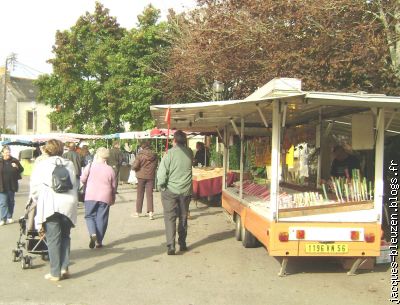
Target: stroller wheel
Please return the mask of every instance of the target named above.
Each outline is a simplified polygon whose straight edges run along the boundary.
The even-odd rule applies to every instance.
[[[22,254],[22,250],[18,249],[13,249],[12,252],[12,260],[13,262],[17,262],[21,260]]]
[[[21,259],[21,268],[23,269],[27,269],[32,267],[32,258],[29,256],[23,256]]]

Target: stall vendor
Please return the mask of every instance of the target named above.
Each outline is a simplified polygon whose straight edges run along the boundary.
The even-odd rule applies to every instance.
[[[205,146],[203,142],[197,142],[196,145],[196,149],[197,151],[193,160],[193,165],[196,166],[200,165],[203,166],[209,166],[209,153]]]
[[[342,145],[336,145],[333,150],[334,155],[334,159],[332,163],[330,173],[332,177],[339,177],[352,178],[352,169],[360,169],[360,163],[357,157],[348,153]]]

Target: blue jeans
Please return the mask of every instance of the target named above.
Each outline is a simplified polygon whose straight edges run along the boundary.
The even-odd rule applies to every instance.
[[[90,235],[96,234],[98,244],[102,244],[108,225],[109,211],[110,206],[104,202],[94,201],[85,201],[85,217],[88,230]]]
[[[15,203],[15,192],[11,191],[7,191],[5,192],[0,192],[0,220],[2,220],[11,219],[13,215]]]
[[[57,277],[61,277],[61,270],[68,270],[69,263],[70,257],[70,231],[73,225],[69,218],[62,214],[56,213],[46,219],[45,226],[46,238],[48,247],[48,251],[50,262],[50,272],[52,276]]]

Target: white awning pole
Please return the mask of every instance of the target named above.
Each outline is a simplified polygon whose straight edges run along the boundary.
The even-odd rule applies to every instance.
[[[232,118],[230,121],[236,134],[239,136],[240,136],[240,133],[236,125],[236,124]]]
[[[282,121],[282,125],[280,126],[285,127],[286,123],[287,109],[287,105],[286,102],[283,106],[283,110]]]
[[[257,105],[256,107],[264,124],[266,128],[268,128],[268,124],[264,115],[260,107]]]
[[[271,163],[271,173],[270,196],[270,208],[272,219],[278,220],[278,209],[279,187],[279,182],[280,152],[280,141],[281,125],[280,100],[274,100],[272,106],[273,104],[272,117],[272,140]]]
[[[228,165],[227,167],[228,157],[228,135],[227,131],[228,129],[225,125],[224,129],[223,146],[224,144],[223,153],[223,174],[222,185],[222,189],[225,190],[227,185],[226,184],[227,173]]]
[[[377,126],[376,124],[377,133],[375,149],[375,176],[374,199],[374,208],[379,218],[377,219],[379,223],[382,223],[382,208],[384,189],[384,152],[385,120],[385,112],[384,108],[379,110],[378,115]]]
[[[393,112],[392,113],[392,114],[387,124],[386,125],[385,130],[387,130],[390,126],[397,112],[397,110]]]
[[[241,118],[241,125],[240,144],[241,144],[240,149],[240,186],[239,195],[240,199],[243,199],[243,180],[244,172],[243,174],[244,168],[244,118]]]

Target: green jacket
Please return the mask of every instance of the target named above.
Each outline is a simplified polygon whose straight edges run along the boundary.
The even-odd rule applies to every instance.
[[[163,190],[167,189],[173,193],[183,195],[192,195],[192,167],[193,153],[191,149],[185,146],[177,145],[168,151],[168,152],[162,159],[157,172],[157,185],[159,190]]]

